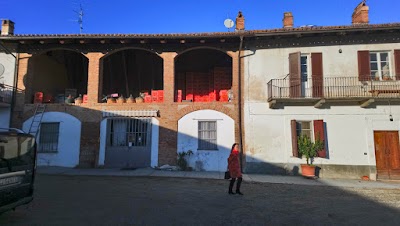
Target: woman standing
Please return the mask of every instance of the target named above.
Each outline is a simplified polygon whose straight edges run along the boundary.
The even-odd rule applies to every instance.
[[[238,144],[234,143],[231,150],[230,155],[228,159],[228,168],[231,178],[229,186],[229,194],[236,194],[243,195],[243,193],[241,193],[240,188],[242,180],[242,175],[240,167],[240,160],[239,155]],[[236,189],[236,193],[232,192],[233,187],[236,180],[237,180]]]

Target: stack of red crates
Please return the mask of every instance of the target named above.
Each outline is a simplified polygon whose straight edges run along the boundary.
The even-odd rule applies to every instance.
[[[155,102],[160,103],[164,101],[164,90],[152,90],[150,96],[151,100],[150,102]],[[145,101],[147,104],[148,102],[146,102],[146,96],[145,99]]]
[[[214,70],[214,88],[216,92],[217,96],[216,99],[219,101],[224,101],[222,102],[228,101],[228,94],[227,89],[228,91],[231,87],[231,83],[230,68],[222,67],[215,67]]]

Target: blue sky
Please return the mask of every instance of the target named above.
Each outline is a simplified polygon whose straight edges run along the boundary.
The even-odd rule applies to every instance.
[[[351,25],[351,14],[356,6],[362,0],[231,0],[91,0],[0,0],[0,18],[7,18],[15,22],[15,34],[74,34],[79,33],[79,23],[72,21],[77,19],[77,14],[72,10],[78,10],[80,4],[76,3],[82,3],[84,9],[83,28],[83,33],[95,34],[116,33],[175,33],[214,32],[227,31],[222,22],[228,17],[234,20],[239,10],[244,13],[246,30],[281,28],[282,24],[283,13],[289,11],[293,13],[295,26],[308,25],[328,26],[333,25]],[[400,15],[397,11],[400,7],[400,0],[368,0],[367,4],[370,8],[370,24],[400,22]]]

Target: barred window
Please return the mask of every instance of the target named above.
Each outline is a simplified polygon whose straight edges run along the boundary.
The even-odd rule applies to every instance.
[[[216,121],[199,121],[198,124],[198,149],[201,150],[218,150],[217,145],[217,125]]]
[[[46,153],[53,152],[58,152],[58,148],[59,130],[60,123],[58,122],[54,122],[56,123],[41,123],[40,130],[39,147],[38,152],[42,152]]]

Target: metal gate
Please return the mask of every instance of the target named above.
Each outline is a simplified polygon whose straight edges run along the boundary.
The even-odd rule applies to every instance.
[[[149,167],[151,163],[151,118],[137,117],[139,118],[117,118],[107,119],[107,137],[105,157],[105,166],[108,167],[132,168]]]

